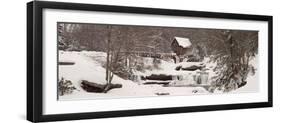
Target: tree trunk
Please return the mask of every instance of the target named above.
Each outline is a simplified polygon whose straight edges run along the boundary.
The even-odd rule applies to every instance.
[[[109,69],[110,65],[109,67],[110,57],[110,50],[111,40],[110,42],[111,38],[111,28],[108,24],[108,32],[109,30],[108,34],[107,45],[107,50],[106,65],[106,78],[107,84],[109,81]]]

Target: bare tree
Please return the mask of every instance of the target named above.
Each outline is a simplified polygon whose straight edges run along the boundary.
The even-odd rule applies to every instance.
[[[118,63],[121,58],[121,54],[120,56],[121,49],[123,45],[121,44],[116,44],[121,42],[120,41],[119,39],[114,39],[116,40],[112,41],[113,37],[117,37],[116,35],[112,36],[113,33],[111,32],[116,31],[118,36],[119,34],[120,36],[120,30],[118,31],[114,30],[112,26],[108,25],[108,33],[107,46],[106,53],[107,51],[106,62],[106,78],[107,84],[104,90],[104,93],[107,93],[110,89],[115,88],[112,86],[112,82],[115,72],[116,74],[121,66],[122,65],[118,64]]]

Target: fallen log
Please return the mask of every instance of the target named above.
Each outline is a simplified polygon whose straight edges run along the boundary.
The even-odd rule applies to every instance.
[[[104,93],[105,93],[112,89],[117,88],[122,88],[122,85],[120,84],[109,84],[111,85],[104,84],[100,84],[92,82],[90,82],[86,80],[82,80],[81,85],[80,85],[85,91],[89,92]]]
[[[153,84],[166,85],[167,85],[171,82],[169,81],[150,81],[142,83],[145,85]]]
[[[149,76],[147,76],[146,75],[145,80],[162,80],[163,81],[172,80],[172,75],[158,74],[153,74]]]
[[[158,92],[154,94],[157,94],[155,95],[161,96],[166,95],[170,95],[170,93],[167,93],[163,92],[165,93]]]
[[[62,65],[74,65],[76,63],[74,62],[60,62],[57,64]]]

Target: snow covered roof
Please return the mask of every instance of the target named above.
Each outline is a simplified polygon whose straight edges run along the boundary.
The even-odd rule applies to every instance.
[[[179,45],[179,46],[183,46],[181,47],[186,48],[191,47],[192,43],[190,42],[189,38],[175,37],[175,39]]]

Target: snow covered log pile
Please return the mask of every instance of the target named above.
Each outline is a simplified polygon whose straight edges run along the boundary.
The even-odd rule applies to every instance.
[[[122,88],[122,85],[120,84],[110,84],[109,89],[106,90],[106,86],[108,85],[104,84],[99,84],[87,81],[88,80],[82,80],[81,85],[81,86],[85,91],[89,92],[93,92],[102,93],[109,90],[116,88]]]

